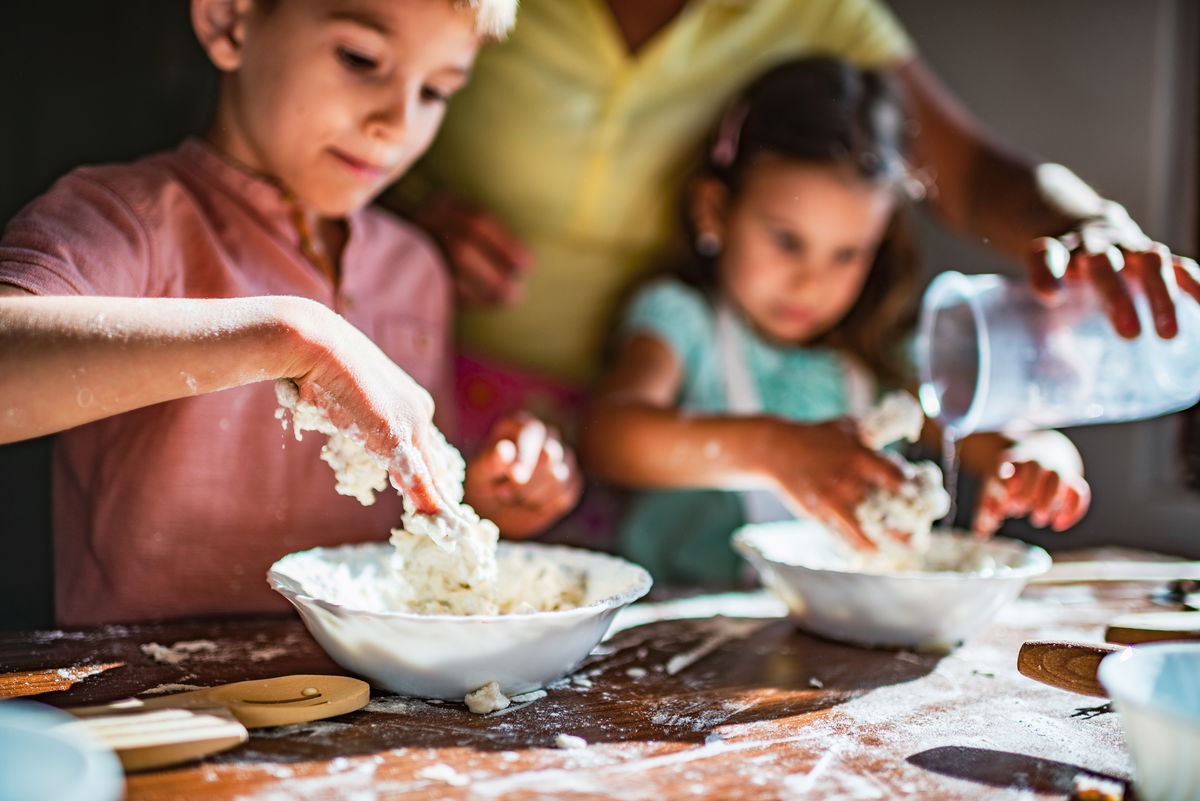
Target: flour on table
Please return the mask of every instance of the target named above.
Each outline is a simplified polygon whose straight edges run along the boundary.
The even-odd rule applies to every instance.
[[[471,712],[477,714],[485,714],[504,709],[510,705],[510,699],[501,692],[498,682],[492,681],[464,696],[464,702]]]
[[[587,740],[582,737],[565,733],[558,733],[555,738],[555,746],[560,749],[569,750],[582,749],[588,746]]]
[[[401,528],[391,530],[392,571],[374,571],[375,584],[337,591],[340,597],[352,596],[366,608],[422,614],[483,615],[532,612],[572,608],[584,602],[583,574],[560,566],[544,557],[513,564],[521,570],[500,575],[497,554],[498,529],[492,522],[479,517],[470,506],[462,503],[465,464],[460,454],[434,428],[424,449],[437,497],[444,505],[436,515],[419,514],[406,502]],[[340,431],[319,408],[301,398],[293,381],[277,381],[277,397],[282,407],[291,411],[295,435],[310,429],[329,436],[320,456],[334,469],[337,491],[370,506],[389,481],[387,461],[366,449],[363,438],[357,431]],[[403,468],[409,457],[398,452],[396,462]]]
[[[414,774],[416,778],[440,781],[453,786],[463,786],[469,783],[469,778],[458,772],[450,765],[443,763],[436,763],[420,769]]]
[[[140,650],[155,661],[164,664],[176,665],[184,661],[194,654],[202,652],[212,652],[217,650],[217,644],[211,640],[179,641],[170,646],[164,646],[155,642],[140,644]]]
[[[139,695],[154,695],[170,693],[174,693],[202,689],[202,687],[198,685],[175,683],[164,683],[140,692]]]

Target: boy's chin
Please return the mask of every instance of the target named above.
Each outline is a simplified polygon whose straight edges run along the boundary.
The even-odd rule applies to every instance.
[[[320,217],[333,218],[339,218],[348,216],[362,209],[371,203],[387,187],[381,186],[370,191],[364,191],[348,193],[325,193],[307,198],[303,195],[299,195],[300,202],[315,211]]]

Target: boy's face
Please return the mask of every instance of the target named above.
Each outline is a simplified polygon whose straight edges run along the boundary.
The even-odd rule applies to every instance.
[[[365,206],[427,149],[441,123],[448,98],[465,84],[480,42],[472,12],[447,0],[278,0],[271,8],[245,0],[225,0],[238,10],[229,30],[233,63],[222,63],[209,45],[209,53],[227,71],[213,133],[216,144],[245,165],[277,178],[305,204],[324,216],[339,217]],[[198,5],[221,5],[222,0],[198,0]]]

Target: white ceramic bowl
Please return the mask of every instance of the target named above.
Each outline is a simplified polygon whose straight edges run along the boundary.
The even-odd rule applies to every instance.
[[[1100,663],[1099,678],[1120,713],[1127,743],[1134,760],[1138,795],[1145,801],[1200,801],[1200,643],[1162,643],[1141,645],[1110,655]]]
[[[352,571],[378,564],[392,551],[388,543],[366,543],[292,553],[275,563],[268,572],[268,583],[296,607],[309,631],[335,662],[384,688],[404,695],[455,700],[494,680],[507,695],[532,691],[567,674],[580,663],[604,636],[616,611],[647,593],[652,583],[646,570],[614,556],[561,546],[501,542],[499,556],[503,563],[506,552],[550,557],[558,563],[581,570],[586,574],[585,604],[580,607],[559,611],[483,616],[430,615],[357,609],[309,595],[336,566]]]
[[[734,545],[758,571],[765,585],[774,591],[788,606],[793,617],[802,628],[830,639],[874,647],[952,647],[992,618],[1001,607],[1018,596],[1028,579],[1047,571],[1052,561],[1042,548],[999,537],[970,546],[994,564],[994,569],[977,573],[943,571],[875,573],[847,569],[843,545],[818,522],[806,520],[746,525],[734,534]],[[961,535],[934,531],[934,546],[955,547],[957,541],[941,543],[937,540]]]

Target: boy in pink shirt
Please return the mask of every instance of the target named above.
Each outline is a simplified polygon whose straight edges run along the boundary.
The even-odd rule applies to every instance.
[[[367,204],[424,151],[440,123],[446,99],[465,82],[480,42],[508,30],[513,0],[192,0],[193,23],[202,44],[223,75],[214,124],[205,138],[131,164],[76,169],[10,222],[0,246],[0,442],[57,431],[53,471],[57,617],[62,625],[286,609],[263,581],[267,565],[290,550],[383,537],[400,520],[401,498],[387,491],[369,508],[333,492],[333,475],[319,460],[320,435],[297,442],[272,417],[277,405],[272,379],[290,379],[340,426],[358,426],[371,449],[388,458],[409,502],[428,512],[441,505],[429,475],[433,398],[443,398],[450,351],[450,287],[434,248],[411,227]],[[541,423],[522,417],[504,421],[468,466],[465,499],[510,536],[530,536],[569,509],[579,494],[573,458]]]

